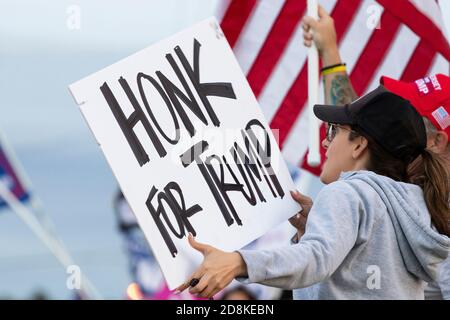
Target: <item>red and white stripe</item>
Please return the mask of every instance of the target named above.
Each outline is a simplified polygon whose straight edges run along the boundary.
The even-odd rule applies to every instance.
[[[279,144],[285,158],[288,162],[299,165],[317,175],[320,169],[308,168],[304,161],[307,150],[307,130],[308,122],[306,109],[307,101],[307,51],[303,44],[300,22],[306,11],[306,0],[232,0],[226,2],[225,11],[222,12],[222,28],[273,130],[279,130]],[[334,19],[342,58],[347,64],[349,74],[356,91],[360,95],[376,87],[380,76],[384,75],[406,81],[411,81],[431,73],[449,73],[450,47],[446,39],[440,9],[435,0],[376,0],[319,0],[320,4],[330,13]],[[375,9],[381,11],[380,28],[376,29],[367,26]],[[323,88],[321,88],[321,97],[323,100]]]

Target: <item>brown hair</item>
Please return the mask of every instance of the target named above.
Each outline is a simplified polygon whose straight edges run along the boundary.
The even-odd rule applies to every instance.
[[[368,147],[370,154],[369,164],[367,169],[381,175],[387,176],[394,180],[404,182],[415,184],[421,187],[423,191],[425,201],[430,214],[432,223],[440,233],[445,235],[450,236],[450,230],[449,225],[450,215],[449,200],[450,188],[449,175],[440,156],[428,150],[424,150],[424,152],[411,162],[399,159],[390,154],[371,138],[359,132],[357,128],[351,128],[354,130],[350,134],[349,139],[352,140],[360,136],[364,136],[368,141]]]

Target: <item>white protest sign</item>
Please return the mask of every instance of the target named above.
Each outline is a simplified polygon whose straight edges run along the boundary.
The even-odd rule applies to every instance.
[[[197,240],[227,251],[237,250],[295,214],[300,209],[288,192],[295,189],[274,137],[248,84],[215,18],[211,18],[141,51],[71,85],[70,89],[117,179],[123,192],[152,248],[170,288],[174,288],[184,282],[196,266],[201,262],[202,256],[188,245],[187,235],[191,231]]]

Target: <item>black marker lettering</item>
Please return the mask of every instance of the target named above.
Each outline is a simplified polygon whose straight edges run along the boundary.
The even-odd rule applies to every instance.
[[[167,54],[166,58],[183,87],[184,92],[171,81],[161,71],[156,71],[156,75],[161,83],[161,85],[152,77],[142,72],[137,73],[137,85],[145,107],[150,118],[160,135],[171,144],[176,144],[180,139],[179,123],[174,110],[174,107],[186,130],[191,137],[195,135],[196,129],[181,103],[181,102],[207,127],[208,122],[179,67],[171,54]],[[106,82],[100,88],[133,152],[140,166],[149,162],[149,157],[133,130],[136,123],[141,122],[160,158],[168,155],[158,136],[150,123],[126,80],[121,76],[119,82],[134,109],[133,113],[127,118],[124,114],[118,102]],[[188,62],[186,57],[180,47],[176,46],[174,50],[201,100],[214,126],[219,126],[220,122],[209,101],[207,96],[215,96],[236,99],[232,84],[228,82],[204,83],[200,82],[199,56],[201,44],[194,38],[194,51],[193,68]],[[175,138],[170,138],[162,129],[155,116],[143,87],[143,79],[149,81],[161,97],[170,113],[175,127]]]
[[[242,225],[242,222],[237,213],[227,193],[229,191],[238,191],[242,190],[242,185],[231,184],[229,183],[225,183],[224,178],[224,174],[223,165],[220,158],[215,155],[207,157],[205,163],[207,168],[212,178],[221,194],[238,225]],[[212,159],[218,161],[220,170],[220,180],[211,163]]]
[[[155,195],[158,190],[154,186],[152,189],[146,201],[146,205],[152,216],[167,246],[173,257],[177,255],[177,250],[167,230],[164,225],[163,220],[171,231],[177,238],[182,239],[185,235],[185,228],[195,236],[196,232],[192,225],[190,223],[188,219],[198,212],[202,211],[202,208],[197,204],[187,209],[182,191],[178,184],[174,182],[169,182],[164,189],[164,192],[160,192],[157,197],[158,205],[156,209],[153,205],[152,201]],[[174,215],[178,226],[178,230],[175,229],[170,220],[163,205],[163,201],[167,204]],[[174,192],[177,193],[180,198],[181,205],[174,196]]]
[[[111,110],[135,156],[140,166],[142,166],[149,161],[149,157],[136,135],[133,129],[136,124],[140,121],[143,125],[146,131],[153,143],[160,156],[165,156],[166,152],[150,124],[143,111],[138,104],[130,89],[127,94],[131,93],[134,98],[132,102],[134,109],[133,113],[127,118],[121,108],[106,82],[100,87],[100,89],[108,104]],[[121,82],[122,87],[129,87],[124,79],[120,78],[119,82]]]
[[[172,144],[176,144],[180,139],[180,135],[179,124],[171,103],[166,94],[162,88],[154,78],[150,76],[143,73],[138,73],[137,78],[137,82],[139,91],[145,107],[152,121],[161,135],[163,136],[165,140]],[[166,106],[169,111],[173,121],[175,129],[175,138],[173,139],[169,138],[161,128],[151,109],[146,96],[144,90],[142,79],[149,81],[158,92],[164,102]]]
[[[222,214],[228,226],[230,226],[234,221],[229,212],[226,205],[220,195],[218,188],[215,184],[208,171],[206,166],[200,158],[200,156],[203,152],[207,150],[209,144],[205,141],[201,141],[193,146],[185,152],[180,156],[183,166],[185,167],[189,166],[192,162],[196,162],[199,169],[202,175],[211,191]]]
[[[255,148],[267,171],[272,182],[281,198],[283,198],[285,194],[280,184],[271,164],[271,147],[269,135],[261,122],[256,119],[252,119],[254,120],[249,121],[246,127],[246,132]],[[265,143],[263,144],[265,148],[261,147],[261,143],[258,140],[256,136],[252,127],[256,127],[254,126],[260,127],[264,132],[264,137]]]
[[[239,184],[242,186],[242,189],[240,190],[248,202],[253,206],[257,203],[255,195],[250,185],[241,163],[237,157],[236,152],[233,152],[233,148],[229,151],[232,152],[235,163],[241,175],[244,180],[244,182],[248,189],[249,193],[249,194],[246,193],[243,184]],[[226,160],[225,156],[223,156],[223,161],[225,164],[229,172],[232,176],[234,181],[237,183],[239,182],[229,163]]]
[[[200,78],[199,55],[201,45],[196,38],[194,40],[193,68],[192,68],[183,52],[179,46],[175,47],[175,51],[183,66],[202,101],[210,118],[215,126],[219,126],[220,122],[211,105],[207,97],[210,96],[218,96],[233,99],[237,99],[231,83],[225,83],[221,82],[215,83],[200,83]]]

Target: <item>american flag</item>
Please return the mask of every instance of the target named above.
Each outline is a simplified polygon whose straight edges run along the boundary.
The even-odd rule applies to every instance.
[[[223,7],[218,14],[221,21],[221,26],[249,82],[272,129],[279,130],[279,144],[286,162],[302,167],[316,175],[320,174],[320,168],[311,168],[306,165],[308,119],[307,114],[307,51],[303,44],[301,20],[306,13],[306,0],[232,0],[222,2]],[[347,63],[347,69],[356,93],[360,95],[375,88],[378,84],[380,76],[384,75],[405,81],[413,81],[426,75],[440,73],[449,74],[450,48],[445,35],[441,12],[436,0],[319,0],[319,2],[334,19],[342,60]],[[320,87],[321,96],[319,101],[323,101],[323,87]],[[322,126],[321,133],[323,138],[324,131]]]

